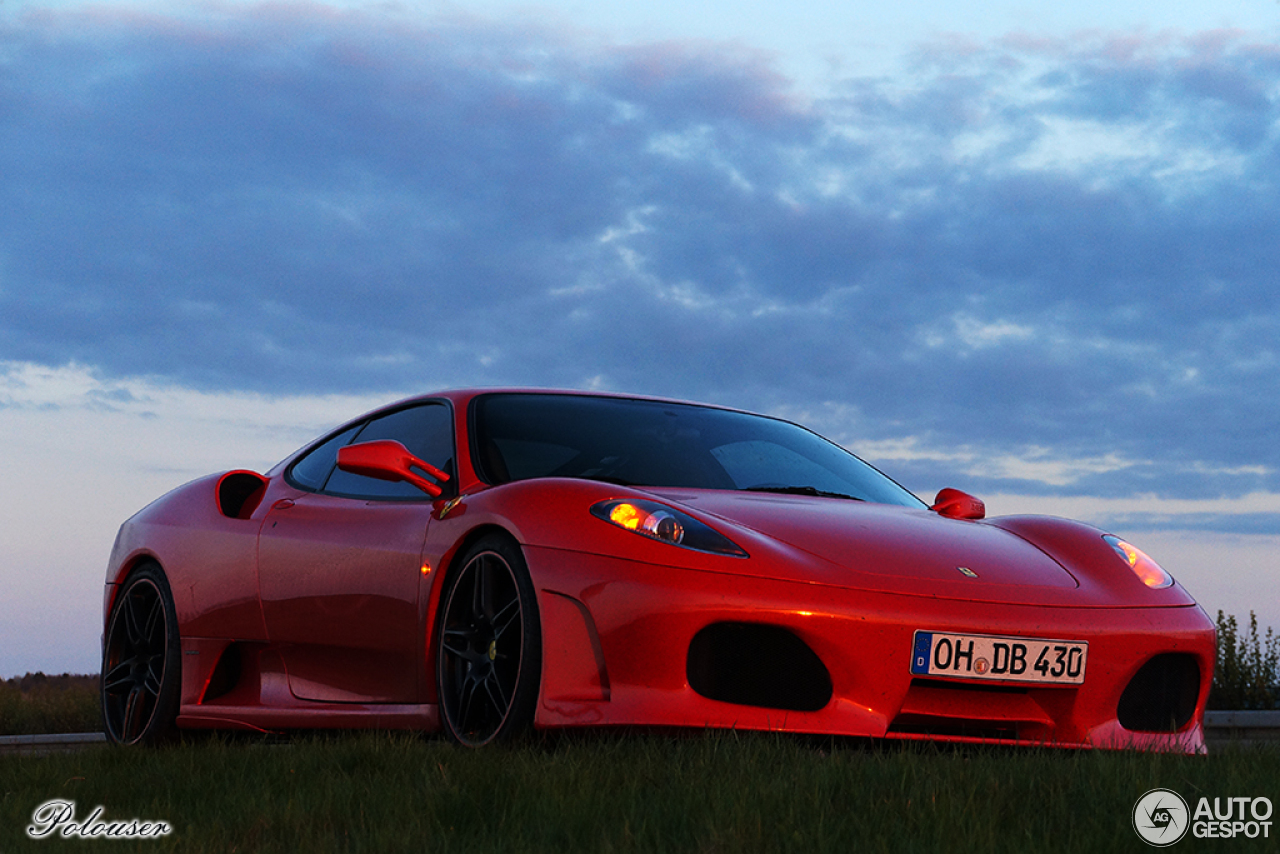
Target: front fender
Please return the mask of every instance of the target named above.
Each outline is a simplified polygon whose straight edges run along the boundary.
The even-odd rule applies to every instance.
[[[1198,603],[1177,581],[1167,589],[1152,589],[1146,586],[1103,538],[1106,532],[1084,523],[1049,516],[1011,516],[988,519],[988,523],[1015,534],[1045,552],[1075,576],[1090,604],[1099,607],[1162,607],[1193,606]]]

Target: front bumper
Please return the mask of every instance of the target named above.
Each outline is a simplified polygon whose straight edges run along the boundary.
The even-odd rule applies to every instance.
[[[1202,718],[1215,656],[1215,628],[1199,607],[1092,608],[1013,605],[850,590],[836,587],[658,566],[568,551],[525,546],[525,552],[539,595],[543,632],[543,684],[535,723],[541,727],[620,726],[690,726],[859,736],[1201,752],[1204,748]],[[913,677],[909,669],[915,630],[1080,640],[1090,644],[1084,684],[1074,686],[1011,684]],[[810,700],[786,701],[789,686],[730,703],[703,687],[697,668],[726,666],[740,675],[752,662],[737,661],[728,647],[709,663],[691,659],[690,648],[700,631],[718,624],[778,627],[813,652],[829,680],[829,694],[817,709]],[[1193,667],[1193,710],[1181,720],[1155,729],[1126,729],[1121,722],[1121,699],[1139,671],[1157,655]],[[798,667],[759,643],[742,655],[760,657],[751,680],[768,685],[772,672],[786,686],[796,684]]]

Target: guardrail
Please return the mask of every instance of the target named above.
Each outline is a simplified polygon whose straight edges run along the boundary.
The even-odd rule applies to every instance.
[[[17,754],[67,753],[71,750],[78,750],[94,744],[106,744],[106,735],[101,732],[56,732],[51,735],[0,735],[0,753]]]
[[[1250,746],[1280,742],[1280,711],[1206,711],[1204,719],[1205,738],[1211,749],[1219,748],[1232,744],[1243,746]]]
[[[1245,747],[1266,744],[1280,743],[1280,711],[1206,711],[1204,719],[1205,739],[1211,749],[1219,749],[1233,744]],[[106,742],[104,733],[76,733],[72,734],[23,735],[0,736],[0,754],[32,755],[71,751]]]
[[[16,735],[0,736],[0,753],[11,754],[44,754],[77,750],[92,745],[106,742],[105,733],[93,733],[47,734],[33,735]]]

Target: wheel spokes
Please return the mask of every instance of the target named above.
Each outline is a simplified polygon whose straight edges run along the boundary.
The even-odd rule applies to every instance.
[[[461,731],[470,733],[480,728],[472,719],[473,707],[476,697],[478,682],[473,677],[467,676],[462,680],[461,705],[458,711],[458,724]]]
[[[163,689],[168,641],[165,608],[159,591],[150,581],[140,580],[124,592],[118,616],[111,628],[103,677],[103,698],[108,725],[118,739],[127,743],[138,740],[146,733]]]
[[[143,627],[146,616],[142,613],[145,609],[145,605],[139,601],[144,598],[143,594],[130,590],[123,603],[124,633],[123,643],[131,651],[138,649],[144,644],[146,639]]]
[[[144,629],[145,644],[152,653],[163,650],[165,641],[165,629],[164,610],[160,598],[157,594],[153,599],[146,621]]]
[[[122,736],[125,741],[134,741],[141,733],[146,720],[146,712],[147,698],[140,686],[135,685],[126,698],[122,720]]]
[[[504,633],[514,624],[518,625],[521,615],[518,597],[513,597],[494,617],[494,637],[500,640]]]
[[[448,655],[465,660],[469,658],[471,642],[474,632],[468,629],[451,629],[445,628],[441,644]]]
[[[486,552],[474,557],[465,567],[446,605],[441,636],[442,685],[450,689],[441,698],[442,708],[461,740],[481,743],[489,739],[502,725],[511,708],[518,676],[521,638],[519,630],[513,633],[509,629],[522,625],[519,594],[511,568],[499,554]]]
[[[489,678],[484,681],[484,685],[486,693],[495,710],[504,714],[509,704],[509,701],[501,683],[496,677],[496,673],[491,673]]]
[[[492,574],[487,555],[482,555],[477,559],[473,576],[473,590],[471,614],[473,618],[478,620],[486,617],[489,604],[490,593],[489,588]]]
[[[162,684],[165,664],[163,655],[156,655],[151,657],[147,664],[141,684],[144,690],[152,696],[158,697]]]
[[[112,695],[124,694],[131,690],[136,683],[134,675],[135,659],[130,658],[112,667],[103,678],[103,684],[105,692]]]

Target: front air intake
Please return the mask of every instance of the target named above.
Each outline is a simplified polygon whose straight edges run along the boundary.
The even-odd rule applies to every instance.
[[[832,684],[827,669],[811,648],[792,632],[779,626],[744,623],[715,623],[700,630],[689,645],[687,660],[687,675],[690,686],[699,694],[711,699],[734,704],[800,711],[815,711],[824,707],[832,697]]]
[[[1119,701],[1117,715],[1120,725],[1129,731],[1150,732],[1178,732],[1191,720],[1195,710],[1200,688],[1200,669],[1197,661],[1193,656],[1183,653],[1166,653],[1155,656],[1142,666],[1130,681]]]

